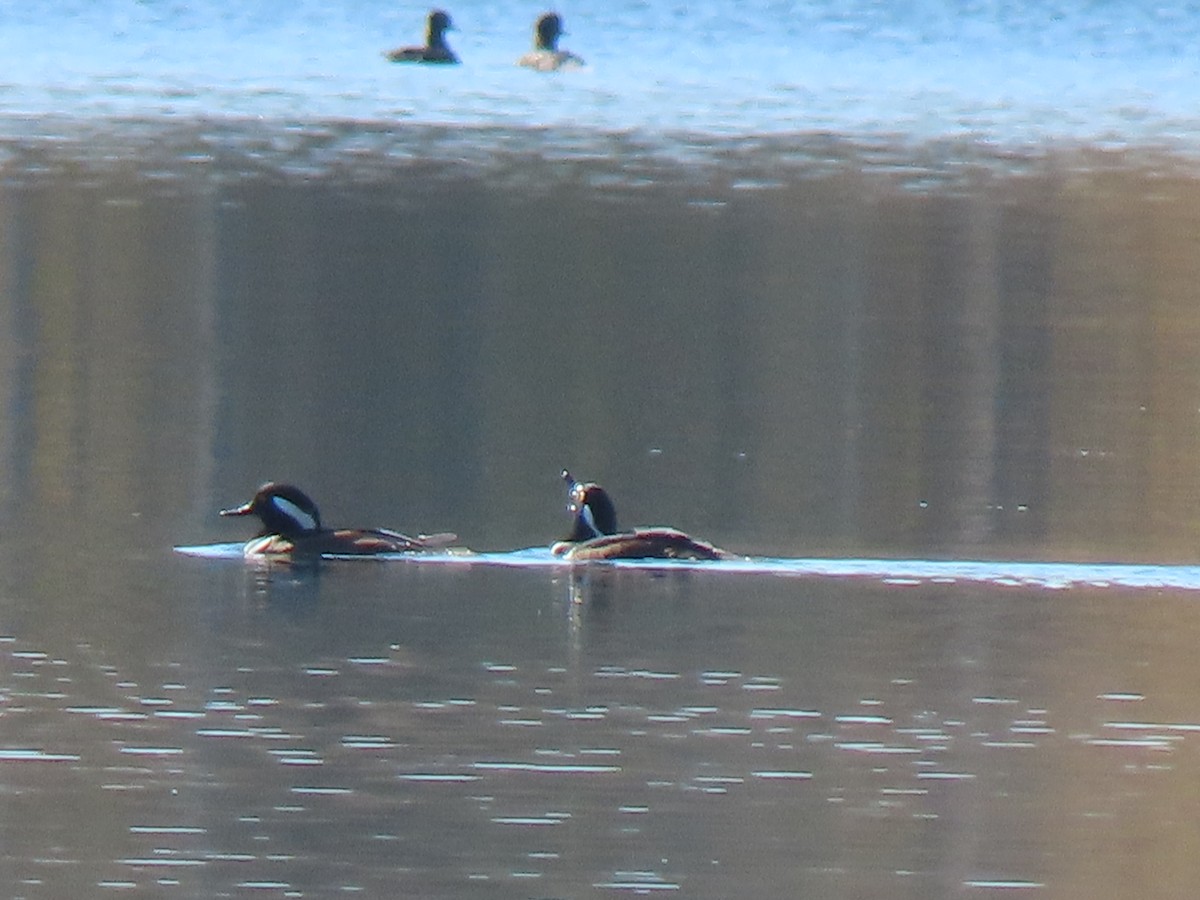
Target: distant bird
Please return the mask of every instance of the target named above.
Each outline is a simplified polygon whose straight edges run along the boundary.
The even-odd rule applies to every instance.
[[[457,539],[449,533],[411,537],[386,529],[331,529],[323,527],[317,506],[305,492],[292,484],[269,482],[259,488],[252,499],[240,506],[219,511],[221,517],[258,516],[263,526],[259,534],[244,545],[244,556],[282,559],[297,558],[313,559],[324,554],[359,556],[443,549]]]
[[[677,559],[710,560],[733,559],[733,554],[696,539],[674,528],[661,527],[618,530],[614,503],[599,484],[577,482],[566,469],[560,475],[568,485],[569,495],[568,509],[574,516],[572,530],[568,537],[551,546],[552,553],[571,561],[584,561],[626,559]]]
[[[454,29],[449,13],[436,8],[428,14],[426,28],[426,44],[422,47],[405,47],[386,52],[387,59],[393,62],[412,62],[446,64],[456,64],[460,61],[446,43],[445,32]]]
[[[539,17],[535,25],[534,36],[534,50],[522,56],[518,61],[518,65],[543,72],[547,72],[567,68],[579,68],[585,64],[582,58],[568,51],[556,49],[558,38],[564,34],[561,17],[555,13],[546,13]]]

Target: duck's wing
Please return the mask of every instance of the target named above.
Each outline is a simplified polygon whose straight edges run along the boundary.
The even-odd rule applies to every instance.
[[[268,560],[273,559],[280,560],[289,558],[294,554],[296,547],[295,543],[290,539],[277,534],[261,534],[243,544],[243,555],[248,558]]]
[[[431,534],[419,534],[414,537],[389,529],[382,528],[374,529],[367,533],[404,545],[404,549],[415,550],[425,550],[449,547],[458,541],[457,533],[443,532]]]
[[[542,72],[549,72],[567,68],[580,68],[585,64],[581,58],[567,51],[534,50],[525,54],[517,60],[517,65]]]
[[[733,559],[735,556],[706,542],[698,540],[677,529],[664,527],[638,529],[611,535],[606,535],[577,543],[558,552],[566,559],[580,561],[630,559],[673,559],[710,560]]]
[[[418,62],[423,60],[424,48],[420,47],[401,47],[383,53],[387,59],[392,62]]]

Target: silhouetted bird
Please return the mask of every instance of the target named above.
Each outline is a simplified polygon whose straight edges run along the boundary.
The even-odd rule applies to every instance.
[[[535,49],[518,59],[518,65],[545,72],[554,71],[565,68],[577,68],[584,65],[583,59],[576,55],[567,51],[557,49],[558,38],[564,33],[561,17],[554,13],[546,13],[539,17],[535,25],[534,45]]]
[[[566,469],[560,474],[568,486],[569,496],[568,510],[573,514],[572,531],[567,537],[551,546],[552,553],[567,560],[582,561],[649,558],[707,560],[734,559],[733,554],[696,539],[674,528],[661,527],[620,530],[617,524],[615,507],[606,491],[596,483],[578,483]]]
[[[426,29],[426,44],[422,47],[404,47],[387,52],[386,57],[393,62],[414,62],[448,64],[456,64],[460,61],[446,43],[445,32],[454,28],[448,13],[438,8],[428,14]]]

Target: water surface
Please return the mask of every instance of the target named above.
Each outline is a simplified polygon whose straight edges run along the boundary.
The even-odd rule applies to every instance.
[[[1187,816],[1180,784],[1196,766],[1196,725],[1179,672],[1188,666],[1194,600],[1109,590],[1051,593],[963,584],[914,588],[745,576],[735,585],[700,573],[588,572],[578,581],[515,569],[444,569],[347,563],[323,571],[258,573],[186,559],[170,574],[172,597],[157,614],[171,636],[155,649],[118,655],[108,627],[92,628],[92,643],[5,638],[5,751],[0,761],[7,789],[4,866],[31,893],[119,886],[194,896],[273,889],[307,896],[346,891],[451,896],[535,891],[539,895],[614,895],[639,889],[728,897],[729,892],[948,895],[1003,887],[1049,893],[1098,892],[1146,862],[1170,870]],[[1138,884],[1172,895],[1158,875]],[[1153,851],[1130,846],[1130,831],[1145,837]]]
[[[182,4],[54,1],[36,5],[5,4],[0,49],[8,63],[0,83],[0,134],[30,130],[43,135],[46,115],[96,120],[117,117],[223,118],[299,122],[330,120],[539,128],[575,127],[661,136],[680,133],[730,136],[814,132],[916,139],[967,138],[1008,146],[1066,142],[1150,143],[1192,152],[1199,130],[1194,48],[1200,35],[1200,17],[1188,4],[1124,5],[1060,2],[948,4],[927,0],[897,6],[869,3],[706,0],[683,7],[623,0],[601,7],[560,5],[569,34],[562,42],[589,62],[586,70],[543,77],[513,65],[528,48],[538,8],[520,3],[464,1],[448,6],[458,27],[449,40],[464,62],[460,67],[413,68],[385,63],[382,52],[420,37],[428,5],[361,0],[332,9],[327,3],[269,0],[247,5],[204,0]]]
[[[712,167],[668,162],[636,181],[637,156],[564,162],[540,151],[419,165],[372,157],[355,170],[286,168],[198,143],[199,153],[140,162],[24,145],[1,195],[4,293],[0,693],[0,875],[20,897],[135,892],[183,896],[469,895],[616,896],[632,893],[956,896],[999,893],[1173,896],[1194,882],[1186,803],[1197,769],[1193,684],[1195,359],[1193,178],[1186,162],[1135,154],[1034,157],[1018,166],[974,152],[896,171],[847,154],[760,180],[754,153]],[[606,483],[627,523],[668,522],[760,560],[733,570],[333,561],[315,570],[180,556],[172,547],[242,540],[245,525],[214,517],[265,478],[292,478],[314,493],[328,522],[457,531],[469,547],[496,552],[546,544],[565,530],[561,466]]]
[[[456,6],[463,68],[439,74],[385,66],[376,54],[418,30],[423,8],[206,5],[11,9],[0,37],[9,64],[0,97],[0,881],[9,896],[848,896],[1188,897],[1197,881],[1190,800],[1197,779],[1196,616],[1199,217],[1189,11],[1046,7],[691,6],[689,16],[628,5],[603,14],[565,8],[573,48],[593,63],[575,82],[515,71],[529,10]],[[248,566],[235,553],[249,526],[215,517],[269,478],[295,480],[317,498],[327,523],[457,532],[478,560],[328,561],[317,568]],[[561,567],[540,550],[566,531],[561,468],[608,486],[625,524],[672,524],[752,559],[730,565]],[[753,47],[760,65],[729,73],[713,63],[712,46]],[[207,558],[175,553],[175,546],[224,547]]]

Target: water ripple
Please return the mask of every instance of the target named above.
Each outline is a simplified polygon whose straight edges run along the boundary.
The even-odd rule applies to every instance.
[[[546,548],[530,548],[521,550],[463,555],[435,553],[385,556],[381,558],[410,565],[489,566],[562,569],[601,568],[704,571],[716,574],[749,574],[817,578],[853,578],[897,585],[979,583],[1005,587],[1040,588],[1059,590],[1077,587],[1097,588],[1170,589],[1200,591],[1200,566],[1106,563],[1016,561],[845,559],[748,557],[731,560],[623,560],[572,564],[550,554]],[[182,555],[212,559],[243,560],[241,543],[174,547]],[[736,677],[736,673],[707,673],[710,678]],[[313,670],[313,674],[334,674],[334,670]],[[494,671],[510,671],[504,666]]]

